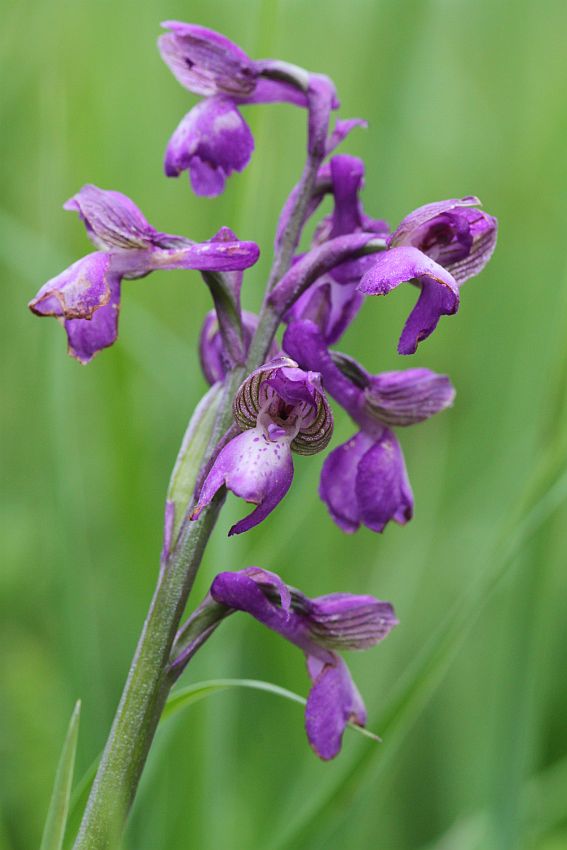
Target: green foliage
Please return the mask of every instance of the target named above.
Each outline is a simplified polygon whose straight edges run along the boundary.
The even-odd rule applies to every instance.
[[[72,787],[79,727],[80,711],[80,702],[77,702],[70,720],[65,740],[61,754],[53,787],[51,799],[43,833],[40,850],[61,850],[65,833]]]
[[[319,764],[306,743],[300,710],[247,689],[227,689],[219,700],[204,700],[160,730],[125,841],[125,850],[266,850],[416,850],[557,850],[565,845],[564,767],[567,750],[565,499],[567,284],[564,250],[567,211],[565,3],[533,0],[354,0],[203,2],[23,0],[6,6],[0,43],[2,93],[0,248],[3,288],[3,472],[0,618],[2,702],[0,847],[21,850],[38,846],[70,702],[79,692],[84,700],[76,773],[82,776],[104,742],[157,574],[167,484],[189,416],[205,390],[195,344],[211,296],[197,273],[168,272],[125,283],[120,342],[84,369],[65,355],[64,335],[55,321],[33,318],[24,307],[41,284],[89,249],[82,226],[59,206],[86,181],[127,192],[158,229],[209,239],[223,224],[262,247],[260,264],[244,276],[243,306],[256,309],[267,273],[277,212],[301,167],[305,115],[285,105],[247,109],[257,146],[248,171],[231,178],[225,196],[210,202],[193,197],[184,178],[166,181],[160,169],[167,137],[195,99],[177,84],[154,50],[159,20],[186,18],[223,30],[257,57],[276,55],[334,76],[345,116],[367,116],[371,128],[353,134],[344,149],[367,160],[365,209],[393,223],[420,203],[475,192],[501,221],[500,243],[488,270],[464,288],[460,313],[444,320],[411,361],[397,356],[394,345],[414,295],[409,289],[369,302],[342,347],[374,371],[421,365],[450,373],[457,388],[456,407],[426,424],[400,432],[416,497],[416,517],[407,527],[346,537],[332,525],[315,493],[322,457],[297,459],[295,487],[265,524],[235,540],[225,534],[244,507],[230,497],[206,556],[192,602],[199,602],[215,572],[257,564],[276,571],[311,595],[339,590],[371,593],[394,602],[401,624],[382,646],[348,658],[381,746],[348,734],[339,760]],[[300,653],[255,623],[236,615],[220,626],[179,685],[217,677],[258,678],[305,695],[308,681]],[[351,424],[339,413],[335,441],[349,437]]]

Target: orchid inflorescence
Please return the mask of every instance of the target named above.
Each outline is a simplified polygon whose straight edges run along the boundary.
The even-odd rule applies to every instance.
[[[198,350],[204,375],[211,388],[192,420],[180,454],[167,503],[162,569],[166,573],[204,514],[230,491],[255,507],[229,530],[231,535],[246,532],[265,520],[289,491],[294,476],[292,453],[309,455],[324,451],[332,440],[333,416],[327,395],[348,413],[357,430],[347,442],[332,449],[324,461],[318,492],[334,522],[348,534],[362,526],[379,533],[392,521],[403,525],[413,517],[414,499],[396,429],[419,423],[450,406],[456,394],[449,378],[422,367],[372,374],[350,356],[332,349],[352,324],[368,296],[386,295],[405,282],[418,287],[418,299],[401,332],[398,353],[410,356],[435,329],[441,317],[458,312],[462,284],[482,270],[496,247],[497,220],[481,210],[476,196],[429,203],[408,214],[395,229],[363,212],[360,196],[364,180],[364,163],[357,157],[334,152],[361,119],[329,121],[340,105],[331,79],[278,60],[254,61],[224,36],[203,27],[170,21],[159,41],[160,54],[182,86],[203,99],[187,113],[171,137],[165,153],[165,174],[173,178],[187,172],[195,194],[212,197],[222,192],[230,175],[245,169],[255,144],[240,109],[253,104],[284,102],[306,109],[308,128],[306,170],[283,206],[275,238],[274,263],[259,316],[241,309],[242,273],[256,263],[260,250],[254,242],[240,240],[226,227],[203,244],[156,230],[127,196],[86,184],[64,207],[79,214],[96,249],[44,285],[29,305],[36,315],[57,317],[66,330],[70,354],[84,364],[117,340],[121,283],[163,269],[199,270],[212,293],[214,310],[205,317]],[[364,704],[337,649],[366,649],[384,638],[397,622],[392,606],[373,597],[338,593],[311,599],[263,568],[217,574],[205,599],[179,630],[169,658],[173,682],[196,651],[229,613],[243,610],[305,651],[311,686],[306,708],[306,733],[315,752],[325,760],[338,754],[345,726],[367,722]],[[211,436],[188,485],[178,489],[179,471],[196,450],[193,436],[205,421]],[[332,212],[317,222],[309,250],[298,252],[303,229],[328,195],[333,203]],[[275,333],[282,324],[286,328],[279,342]]]

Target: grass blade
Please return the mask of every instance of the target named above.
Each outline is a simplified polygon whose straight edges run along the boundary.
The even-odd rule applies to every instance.
[[[72,714],[58,765],[49,808],[42,838],[40,850],[61,850],[63,843],[69,809],[69,805],[74,769],[79,726],[81,703],[77,701]]]

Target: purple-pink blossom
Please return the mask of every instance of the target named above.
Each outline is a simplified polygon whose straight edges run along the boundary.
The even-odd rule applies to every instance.
[[[275,574],[259,568],[252,567],[238,572],[223,572],[216,576],[209,594],[215,602],[230,609],[244,611],[301,649],[305,654],[311,686],[306,705],[305,723],[308,740],[316,754],[324,760],[332,759],[339,753],[345,728],[350,723],[365,727],[367,715],[363,701],[338,650],[357,650],[368,649],[384,639],[398,622],[391,604],[369,595],[338,593],[312,598],[287,585]]]
[[[256,243],[238,241],[235,237],[228,241],[222,231],[209,242],[195,243],[183,237],[160,232],[151,226],[137,207],[128,197],[118,192],[103,190],[93,185],[86,185],[64,205],[65,209],[77,212],[85,225],[88,237],[99,250],[82,258],[44,285],[28,305],[39,316],[54,316],[63,323],[67,334],[69,353],[83,364],[89,362],[100,350],[113,344],[117,337],[122,280],[143,277],[153,271],[164,269],[191,269],[203,271],[240,271],[256,263],[259,252]]]
[[[332,415],[321,387],[320,376],[314,372],[301,370],[291,358],[281,357],[273,360],[251,373],[237,392],[234,403],[234,418],[242,431],[224,446],[216,458],[200,490],[198,501],[191,518],[195,520],[223,486],[256,507],[254,511],[231,528],[229,534],[237,534],[248,530],[260,523],[279,504],[290,488],[293,477],[292,451],[302,454],[313,454],[325,448],[331,438],[333,423]]]

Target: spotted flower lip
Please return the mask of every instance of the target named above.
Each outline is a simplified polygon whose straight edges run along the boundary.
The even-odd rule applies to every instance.
[[[364,295],[385,295],[401,283],[415,281],[422,291],[403,329],[398,348],[399,354],[414,354],[420,341],[428,337],[436,327],[441,316],[454,314],[459,308],[459,292],[461,284],[481,272],[494,251],[497,235],[497,219],[475,208],[481,202],[475,197],[467,197],[428,204],[415,210],[406,217],[388,239],[389,249],[377,257],[373,267],[366,272],[358,288]]]
[[[395,426],[407,426],[421,422],[451,405],[454,399],[454,388],[448,378],[426,369],[415,369],[371,375],[353,359],[330,353],[319,328],[312,321],[304,321],[290,324],[283,338],[284,351],[296,357],[303,366],[320,372],[327,392],[344,408],[360,429],[350,440],[334,449],[325,460],[321,476],[319,494],[336,524],[346,533],[354,533],[362,524],[379,534],[391,520],[403,525],[412,518],[414,501],[401,446],[391,428]]]
[[[278,357],[256,370],[246,379],[236,394],[233,407],[235,421],[243,430],[222,448],[203,484],[191,519],[196,520],[223,486],[256,507],[254,511],[230,529],[230,535],[244,532],[259,524],[281,501],[291,486],[293,474],[292,450],[301,454],[313,454],[325,448],[331,438],[333,423],[332,415],[322,390],[319,375],[299,369],[294,361],[286,357]]]
[[[306,706],[305,723],[309,742],[316,754],[324,760],[332,759],[339,753],[345,728],[350,722],[364,727],[367,717],[365,706],[345,663],[335,650],[358,650],[370,648],[385,638],[398,622],[392,606],[371,596],[336,593],[311,599],[296,589],[287,585],[275,574],[259,568],[253,567],[241,571],[219,573],[211,585],[210,596],[219,605],[245,612],[298,647],[305,653],[308,673],[312,683]]]
[[[122,280],[139,278],[159,269],[191,269],[205,271],[233,271],[242,270],[256,263],[259,253],[256,243],[226,240],[224,230],[207,243],[195,243],[183,237],[160,232],[150,225],[136,205],[126,196],[119,192],[103,190],[93,185],[86,185],[64,205],[65,209],[77,212],[85,225],[89,237],[99,250],[84,257],[45,284],[28,305],[38,316],[54,316],[63,323],[68,337],[69,353],[83,364],[89,362],[100,350],[113,344],[117,337]]]
[[[166,149],[164,165],[166,176],[176,177],[187,170],[195,194],[211,197],[223,192],[227,178],[233,173],[242,171],[249,162],[254,146],[252,133],[238,110],[241,105],[280,102],[287,102],[308,109],[308,148],[311,155],[322,157],[350,131],[351,125],[340,124],[328,142],[327,135],[330,112],[339,106],[334,85],[327,76],[311,73],[288,63],[273,59],[254,61],[243,50],[223,35],[207,28],[177,21],[167,21],[162,25],[169,31],[158,38],[158,46],[163,59],[179,82],[190,91],[206,98],[184,117],[171,137]]]

